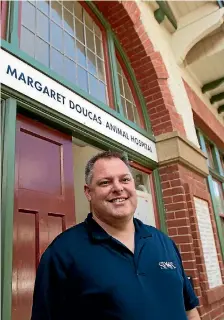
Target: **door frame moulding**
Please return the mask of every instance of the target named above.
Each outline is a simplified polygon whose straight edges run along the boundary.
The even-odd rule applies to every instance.
[[[2,156],[3,169],[2,172],[2,202],[1,206],[2,212],[2,224],[1,228],[2,246],[2,251],[1,253],[2,259],[1,276],[3,280],[2,285],[1,299],[2,307],[1,313],[2,319],[8,320],[11,319],[12,280],[13,242],[13,228],[14,206],[14,193],[15,171],[15,150],[16,128],[16,122],[17,104],[16,100],[12,98],[7,98],[6,102],[4,120],[4,130],[3,134],[4,142],[4,146]]]

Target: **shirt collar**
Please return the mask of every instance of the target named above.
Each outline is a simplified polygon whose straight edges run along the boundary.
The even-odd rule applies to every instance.
[[[93,239],[97,241],[102,241],[110,239],[112,237],[93,219],[92,214],[93,213],[89,213],[85,221],[87,228],[87,229],[89,233],[92,238]],[[137,235],[141,238],[145,238],[152,237],[152,232],[150,232],[149,227],[139,220],[135,218],[134,219],[135,231]]]

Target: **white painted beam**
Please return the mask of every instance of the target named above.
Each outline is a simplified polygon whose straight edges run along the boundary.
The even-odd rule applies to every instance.
[[[180,18],[178,22],[178,28],[172,36],[172,47],[176,60],[179,65],[182,64],[186,56],[189,51],[194,45],[205,37],[212,32],[221,26],[224,20],[224,8],[218,8],[216,3],[208,3],[203,6]]]

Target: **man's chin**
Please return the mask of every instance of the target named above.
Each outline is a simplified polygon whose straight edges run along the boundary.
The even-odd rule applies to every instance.
[[[119,211],[114,211],[112,214],[113,217],[118,219],[122,219],[130,217],[134,215],[133,213],[129,211],[130,212],[125,211],[121,211],[117,210]]]

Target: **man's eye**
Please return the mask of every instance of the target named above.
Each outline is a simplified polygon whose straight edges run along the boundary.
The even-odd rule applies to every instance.
[[[126,183],[130,181],[131,179],[129,177],[125,177],[124,179],[123,177],[123,182],[127,182]]]
[[[101,181],[100,184],[101,185],[103,186],[108,185],[109,182],[107,181]]]

